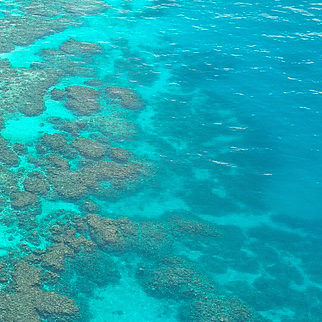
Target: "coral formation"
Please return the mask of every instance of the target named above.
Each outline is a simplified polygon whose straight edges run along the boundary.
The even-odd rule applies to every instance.
[[[100,206],[96,204],[96,203],[91,200],[84,200],[82,204],[82,211],[85,213],[89,213],[96,214],[100,213]]]
[[[132,140],[137,137],[138,129],[135,124],[130,122],[124,118],[125,117],[114,112],[114,114],[94,116],[89,123],[87,127],[88,131],[97,131],[113,140],[117,141]]]
[[[57,133],[49,134],[45,133],[41,138],[45,147],[49,150],[52,151],[64,152],[68,147],[67,140],[65,135],[61,133]]]
[[[32,206],[37,205],[39,201],[36,195],[32,194],[31,192],[25,191],[19,191],[21,192],[16,192],[11,195],[11,204],[14,209],[24,209],[28,207],[28,206]]]
[[[163,258],[153,267],[140,266],[137,272],[137,276],[141,284],[147,293],[156,297],[175,299],[192,299],[198,296],[211,294],[217,292],[217,288],[207,277],[207,276],[197,269],[195,264],[183,257],[170,256]]]
[[[15,166],[15,167],[19,166],[20,162],[20,160],[18,156],[8,145],[8,143],[6,139],[0,136],[0,162],[1,162],[9,166]]]
[[[73,171],[65,169],[61,170],[52,169],[48,171],[48,177],[49,181],[53,186],[53,190],[59,195],[57,196],[63,197],[69,199],[78,199],[82,197],[86,196],[88,186],[92,184],[93,177],[85,176],[83,172],[77,171]]]
[[[50,187],[43,173],[38,171],[34,171],[30,173],[29,173],[27,177],[24,181],[23,184],[26,191],[36,194],[44,194],[48,191]]]
[[[174,234],[179,235],[202,238],[209,237],[219,237],[222,233],[221,229],[220,227],[205,221],[203,221],[198,217],[189,212],[185,211],[173,211],[165,214],[165,218]]]
[[[84,36],[91,26],[93,14],[101,13],[111,7],[103,0],[19,0],[13,15],[1,7],[0,28],[0,52],[11,59],[0,59],[0,131],[4,130],[0,138],[0,221],[8,247],[1,249],[0,274],[1,289],[0,296],[0,322],[54,322],[91,321],[86,315],[79,317],[86,301],[95,295],[97,288],[114,287],[127,275],[149,296],[182,306],[178,318],[182,322],[255,322],[257,318],[253,311],[239,300],[228,296],[226,290],[233,292],[258,310],[280,309],[279,301],[285,303],[300,315],[309,305],[300,293],[290,288],[291,283],[303,284],[303,277],[297,269],[278,263],[279,254],[272,252],[261,242],[251,244],[249,250],[265,252],[265,278],[259,276],[253,284],[242,287],[238,284],[220,285],[211,278],[231,270],[254,274],[263,268],[243,248],[246,238],[244,233],[236,227],[213,224],[187,211],[169,211],[157,219],[145,218],[136,215],[132,218],[118,216],[119,200],[123,197],[126,206],[131,193],[139,191],[142,195],[149,189],[147,177],[153,178],[150,164],[157,165],[163,150],[163,142],[150,163],[134,153],[147,154],[141,139],[162,141],[162,139],[143,135],[138,120],[139,111],[146,107],[145,97],[154,105],[154,93],[141,96],[140,91],[158,79],[157,65],[144,54],[136,52],[130,42],[124,38],[113,39],[107,34],[98,32],[94,42],[74,39],[78,31],[71,29],[61,35],[44,39],[69,27],[84,26],[77,37]],[[35,125],[22,143],[16,142],[15,133],[24,129],[12,129],[11,120]],[[275,235],[273,239],[265,236],[272,244],[281,247],[296,248]],[[167,203],[159,195],[159,177],[154,180],[154,188],[151,199]],[[122,4],[122,11],[113,7],[113,12],[122,15],[135,9],[133,4]],[[35,44],[23,61],[19,61],[20,47]],[[319,279],[318,261],[313,260],[308,272]],[[248,230],[249,236],[260,239],[265,232],[258,228]],[[142,203],[135,208],[150,216],[149,204]],[[193,188],[194,198],[203,198],[205,190]],[[314,295],[315,307],[321,306],[322,295]],[[115,307],[112,314],[123,316],[123,311]],[[301,255],[303,259],[314,257],[311,253]],[[194,103],[195,93],[186,95]],[[29,67],[13,67],[18,63]],[[281,275],[287,281],[282,286]],[[171,147],[174,154],[180,150]],[[168,105],[161,105],[166,112]]]
[[[105,218],[99,217],[98,215],[92,214],[87,217],[87,221],[92,239],[96,242],[99,247],[106,251],[121,252],[128,251],[131,247],[137,238],[137,226],[127,218],[120,218],[116,220]]]
[[[56,271],[60,271],[64,269],[65,261],[65,257],[68,256],[73,256],[74,252],[68,247],[62,243],[58,243],[51,246],[46,250],[46,252],[42,258],[42,263],[43,267]]]
[[[13,281],[5,290],[6,291],[0,293],[0,300],[2,308],[0,312],[0,320],[4,322],[10,322],[14,321],[21,322],[41,322],[43,318],[48,318],[57,321],[72,321],[79,313],[79,309],[74,301],[64,296],[54,292],[46,290],[41,288],[41,273],[39,269],[35,268],[24,261],[20,261],[14,266]]]
[[[101,106],[99,100],[100,96],[98,91],[92,88],[84,86],[75,85],[66,87],[67,95],[66,107],[74,113],[78,115],[90,115],[97,112],[101,110]]]
[[[107,151],[107,154],[109,158],[116,162],[127,162],[130,158],[132,155],[130,151],[121,147],[109,147]]]
[[[230,322],[258,322],[260,321],[256,314],[247,306],[239,300],[235,298],[218,298],[209,297],[201,299],[198,299],[192,302],[191,304],[183,306],[180,311],[179,318],[180,322],[217,322],[221,321]]]
[[[91,158],[98,159],[104,156],[106,150],[104,146],[98,142],[84,137],[78,137],[78,138],[73,141],[72,141],[71,145],[79,151],[83,156]]]
[[[98,287],[103,287],[110,284],[115,284],[120,280],[121,276],[117,269],[116,265],[111,258],[111,257],[104,253],[100,252],[91,253],[87,252],[80,252],[72,263],[73,269],[77,274],[77,275]]]
[[[13,50],[15,46],[24,46],[32,44],[36,40],[45,36],[59,32],[63,31],[67,26],[74,25],[79,25],[79,23],[72,19],[66,17],[60,17],[56,19],[52,19],[40,16],[35,19],[31,16],[16,16],[12,15],[9,19],[5,18],[0,19],[0,37],[2,40],[0,47],[0,52],[8,52]]]
[[[45,69],[41,70],[34,68],[12,68],[8,60],[0,60],[0,66],[5,69],[2,73],[4,77],[1,89],[2,93],[0,97],[0,114],[10,112],[19,111],[27,116],[35,116],[43,113],[45,109],[44,96],[48,89],[59,81],[63,74],[61,70],[53,69]]]
[[[128,87],[112,86],[108,86],[106,90],[108,97],[119,102],[121,106],[127,109],[134,110],[139,110],[145,107],[145,103],[144,102],[138,93],[132,88]]]
[[[138,238],[136,249],[138,253],[150,256],[163,256],[167,254],[171,253],[173,244],[176,241],[173,237],[171,232],[166,225],[152,221],[145,220],[140,223],[139,227]]]
[[[50,95],[51,93],[51,98],[54,100],[61,100],[65,98],[67,94],[65,90],[56,88],[55,88],[51,90]]]
[[[70,167],[68,160],[54,153],[50,154],[49,154],[46,159],[47,159],[50,165],[55,168],[63,170],[68,170]]]
[[[98,54],[103,52],[103,47],[100,45],[96,43],[92,43],[83,41],[78,41],[74,39],[70,38],[60,46],[60,50],[67,54],[76,55],[91,55]]]

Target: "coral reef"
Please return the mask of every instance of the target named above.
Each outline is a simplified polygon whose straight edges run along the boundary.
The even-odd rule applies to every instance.
[[[8,52],[13,50],[15,46],[24,46],[32,44],[36,40],[48,35],[63,31],[67,26],[74,25],[79,25],[79,23],[72,19],[66,17],[60,17],[56,19],[52,19],[40,16],[35,19],[34,17],[30,16],[16,16],[12,15],[9,19],[5,18],[0,19],[0,37],[2,40],[0,47],[0,52]]]
[[[57,243],[59,244],[54,244],[48,248],[42,258],[42,263],[43,267],[56,271],[60,271],[64,269],[65,261],[65,257],[68,256],[73,256],[74,252],[67,246],[62,243]]]
[[[65,135],[61,133],[57,133],[49,134],[45,133],[41,138],[41,139],[43,142],[43,144],[46,148],[47,149],[51,151],[64,152],[67,148],[68,150],[68,145],[67,140]]]
[[[152,221],[145,220],[142,222],[140,222],[138,236],[139,236],[136,248],[136,250],[138,253],[150,256],[163,256],[171,253],[173,244],[175,241],[170,231],[166,225]]]
[[[41,172],[37,171],[34,171],[29,173],[27,177],[24,181],[23,184],[26,191],[36,194],[43,194],[47,193],[50,187],[49,184],[46,179],[45,175]]]
[[[30,206],[38,205],[39,201],[36,195],[32,194],[31,192],[25,191],[21,191],[19,192],[13,193],[11,196],[11,204],[13,208],[18,209],[24,209],[29,207]]]
[[[104,146],[98,142],[94,140],[83,137],[78,137],[78,138],[73,141],[72,141],[71,145],[79,151],[83,156],[96,159],[102,158],[104,155],[106,150]]]
[[[60,0],[59,2],[65,11],[72,14],[77,15],[90,15],[97,14],[103,12],[109,8],[111,7],[104,1],[102,0],[82,0],[81,4],[79,1],[74,0],[70,1],[64,0]]]
[[[71,38],[65,42],[60,46],[60,50],[67,54],[75,55],[79,55],[81,56],[85,54],[86,55],[92,55],[102,53],[104,49],[103,48],[102,46],[96,43],[92,43],[83,41],[78,41],[74,39]]]
[[[43,318],[49,318],[55,321],[71,321],[78,316],[79,310],[74,300],[69,299],[64,296],[54,292],[46,290],[41,288],[40,270],[23,261],[20,261],[14,266],[13,281],[5,290],[0,293],[0,298],[2,309],[0,312],[0,320],[4,322],[10,322],[14,321],[19,322],[41,322]]]
[[[132,154],[129,150],[119,147],[109,147],[107,151],[107,154],[109,158],[116,162],[126,162],[131,158]]]
[[[29,67],[14,67],[20,57],[20,48],[6,56],[13,60],[0,59],[0,129],[8,139],[0,136],[0,200],[1,224],[9,246],[1,250],[0,275],[1,288],[0,297],[0,322],[69,322],[91,321],[86,315],[80,316],[87,300],[95,295],[98,288],[114,287],[127,275],[150,296],[169,303],[183,304],[178,318],[183,322],[250,322],[257,321],[251,309],[235,298],[227,297],[223,286],[218,286],[208,273],[225,273],[229,268],[248,273],[255,273],[259,268],[242,249],[246,236],[237,228],[212,224],[187,211],[171,211],[157,219],[117,217],[119,204],[113,203],[138,191],[144,194],[149,188],[147,178],[153,178],[152,168],[160,161],[143,160],[133,151],[142,151],[141,139],[143,131],[137,122],[139,113],[147,104],[140,94],[145,85],[150,85],[158,79],[157,66],[133,49],[127,39],[111,39],[109,35],[98,32],[99,43],[74,39],[75,30],[71,29],[61,35],[37,41],[71,27],[85,26],[80,30],[80,35],[91,27],[93,14],[99,14],[110,8],[105,0],[19,0],[14,14],[10,15],[10,10],[1,11],[0,24],[0,53],[9,53],[19,46],[35,44],[22,63]],[[258,278],[247,290],[249,297],[237,293],[233,285],[226,286],[251,305],[253,299],[258,310],[265,299],[270,301],[265,307],[280,308],[265,292],[267,288],[278,300],[287,302],[285,289],[279,289],[274,277],[287,275],[288,266],[278,265],[273,260],[266,271],[268,279]],[[10,137],[11,120],[21,120],[35,126],[22,144]],[[288,282],[303,283],[300,273],[294,269]],[[135,5],[122,4],[122,10],[112,10],[121,15]],[[255,229],[249,231],[250,236],[257,237],[261,233]],[[301,298],[296,291],[290,293],[300,303]],[[151,197],[159,199],[159,190],[155,189]],[[101,68],[101,62],[111,63],[111,67]],[[116,308],[113,315],[122,315],[123,311]],[[149,212],[148,206],[142,203],[142,210]],[[149,103],[153,103],[155,93],[151,93]],[[254,300],[257,295],[261,296],[259,301]],[[199,265],[193,260],[198,257]]]
[[[33,68],[12,68],[7,60],[0,60],[0,66],[3,66],[4,70],[4,81],[1,88],[2,94],[0,97],[0,114],[10,112],[19,111],[27,116],[35,116],[43,113],[45,109],[44,96],[48,89],[59,81],[63,74],[62,70],[52,69],[46,69],[40,70]]]
[[[55,88],[51,90],[50,95],[51,93],[51,98],[54,100],[60,100],[64,99],[67,95],[66,91],[62,89]]]
[[[183,257],[174,256],[170,256],[161,259],[152,267],[147,267],[144,265],[140,266],[137,272],[137,277],[146,292],[151,295],[157,297],[175,299],[184,299],[188,300],[203,295],[208,296],[212,293],[217,293],[217,288],[206,275],[196,268],[196,264]]]
[[[49,154],[46,159],[47,159],[50,165],[55,168],[63,170],[68,170],[70,167],[68,160],[54,153],[50,154]]]
[[[15,166],[15,167],[19,166],[20,162],[19,156],[8,146],[8,141],[4,138],[0,136],[0,162],[1,162],[9,166]]]
[[[137,239],[138,229],[137,225],[132,222],[127,218],[112,219],[99,217],[98,215],[92,214],[87,217],[87,223],[89,227],[91,237],[99,247],[105,251],[116,252],[120,252],[129,251]]]
[[[260,320],[254,312],[247,306],[239,300],[235,298],[218,298],[209,297],[201,299],[193,301],[190,305],[185,305],[180,309],[179,318],[180,322],[217,322],[221,321],[230,322],[259,322]]]
[[[138,93],[132,88],[128,87],[112,86],[108,86],[106,90],[108,97],[114,100],[117,100],[121,106],[127,109],[134,110],[139,110],[145,107],[145,104]]]
[[[96,131],[108,137],[112,140],[117,141],[132,140],[136,138],[138,133],[138,129],[136,125],[125,119],[124,116],[114,113],[114,114],[94,116],[89,123],[87,127],[88,131]]]
[[[189,212],[185,211],[172,211],[165,214],[164,218],[175,235],[182,236],[188,237],[187,236],[200,238],[211,237],[218,237],[222,234],[222,230],[219,226],[212,224],[209,222],[203,221],[198,217]]]
[[[66,87],[67,95],[66,107],[74,113],[78,115],[90,115],[97,112],[101,110],[101,106],[99,100],[100,96],[98,91],[92,88],[84,86],[75,85]]]
[[[18,192],[19,190],[19,188],[17,174],[12,171],[11,171],[5,167],[0,165],[0,182],[1,192],[6,195],[8,195],[11,193]]]
[[[49,182],[51,183],[54,191],[58,196],[63,197],[69,199],[79,199],[87,195],[87,190],[89,186],[93,184],[93,177],[87,175],[79,171],[73,171],[65,169],[61,170],[51,169],[53,170],[49,170],[47,174]]]
[[[85,252],[80,252],[71,264],[74,272],[84,280],[85,279],[90,283],[94,284],[94,288],[97,287],[103,287],[107,285],[116,283],[120,280],[121,276],[117,269],[116,265],[111,258],[111,257],[104,253],[100,252],[91,253]]]
[[[88,213],[88,214],[92,213],[93,214],[99,214],[100,212],[100,206],[96,204],[96,203],[91,200],[84,200],[82,203],[82,208],[81,206],[82,211],[86,214]]]

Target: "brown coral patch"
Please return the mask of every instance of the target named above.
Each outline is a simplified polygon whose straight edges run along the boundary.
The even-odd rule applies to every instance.
[[[54,100],[62,100],[66,97],[67,93],[64,91],[66,90],[54,88],[55,89],[51,90],[50,95],[51,93],[51,98]]]
[[[54,244],[47,249],[45,254],[42,259],[42,263],[43,267],[54,270],[55,271],[60,271],[64,269],[65,261],[65,257],[68,256],[73,256],[74,252],[68,247],[62,243],[57,243],[59,244]]]
[[[30,173],[29,173],[27,177],[23,182],[25,190],[35,194],[45,194],[49,190],[50,186],[46,179],[44,174],[38,171],[34,171]]]
[[[93,214],[87,217],[87,223],[89,227],[92,238],[97,244],[100,247],[107,251],[116,251],[118,252],[122,251],[129,250],[135,241],[137,241],[137,236],[138,232],[137,225],[135,224],[127,218],[112,219],[108,218],[102,218],[97,215]]]
[[[0,136],[0,162],[2,162],[9,166],[19,166],[20,160],[18,156],[8,145],[8,141],[4,138]]]
[[[138,93],[133,89],[129,87],[112,86],[108,86],[106,90],[107,93],[109,98],[118,100],[121,106],[127,109],[134,110],[139,110],[145,107],[145,103],[144,102]]]
[[[165,219],[169,226],[172,232],[176,235],[184,235],[194,237],[192,236],[199,237],[219,237],[222,233],[222,229],[218,226],[214,224],[210,223],[206,221],[203,221],[198,217],[186,211],[173,211],[175,212],[170,212],[165,215]]]
[[[47,134],[47,133],[43,135],[42,136],[41,138],[44,143],[45,146],[50,150],[54,151],[58,151],[62,152],[65,151],[68,147],[68,145],[67,140],[65,135],[61,133],[57,133]]]
[[[74,140],[71,144],[73,147],[77,149],[80,153],[86,157],[97,159],[103,157],[105,153],[105,147],[97,141],[83,137],[78,137],[78,138]]]
[[[260,321],[257,315],[253,311],[252,309],[243,303],[239,299],[233,298],[209,298],[207,297],[202,299],[194,301],[189,305],[183,306],[180,311],[179,320],[183,322],[205,322],[214,321],[237,322],[256,322]]]
[[[19,261],[15,266],[15,270],[13,274],[13,280],[9,287],[0,293],[0,300],[2,309],[0,311],[0,320],[3,322],[41,322],[43,318],[54,318],[61,321],[72,321],[79,313],[79,309],[74,301],[64,296],[54,292],[46,290],[40,288],[41,282],[40,277],[41,271],[23,261]]]
[[[107,154],[109,158],[116,162],[126,162],[131,158],[132,154],[130,151],[121,147],[109,147],[107,151]]]
[[[27,116],[33,116],[41,114],[45,109],[44,96],[49,88],[59,81],[63,74],[61,70],[53,69],[45,69],[41,70],[33,68],[25,69],[27,68],[12,68],[8,61],[0,59],[0,66],[5,68],[7,76],[4,80],[1,90],[3,94],[0,98],[0,111],[9,112],[19,111]]]
[[[100,96],[99,92],[95,89],[89,87],[76,85],[66,87],[68,98],[66,103],[66,107],[76,114],[81,115],[90,115],[97,112],[101,110],[101,106],[99,100]]]
[[[138,132],[138,128],[135,124],[128,121],[120,115],[116,113],[112,114],[106,115],[100,115],[93,117],[88,125],[88,131],[97,131],[111,139],[118,141],[122,141],[132,139],[136,139]]]
[[[49,154],[51,155],[47,156],[47,159],[52,166],[58,169],[68,170],[70,167],[68,160],[56,154]]]
[[[68,54],[75,55],[82,55],[86,54],[90,55],[97,54],[101,53],[104,50],[102,46],[96,43],[87,42],[83,41],[78,41],[74,39],[71,38],[63,43],[60,47],[60,49],[64,52]]]
[[[177,299],[191,299],[200,296],[218,292],[218,290],[210,279],[197,269],[195,264],[180,256],[167,256],[154,266],[154,268],[146,268],[141,266],[137,272],[139,280],[147,293],[157,297]]]
[[[53,185],[54,191],[60,196],[70,199],[77,199],[81,198],[87,194],[87,187],[90,183],[82,173],[77,171],[65,170],[54,170],[48,171],[49,180]],[[94,178],[87,178],[91,180]]]
[[[39,202],[38,197],[35,195],[27,191],[21,191],[19,192],[13,193],[11,196],[11,204],[13,208],[18,209],[22,209],[26,208],[30,206],[34,206],[38,204]]]

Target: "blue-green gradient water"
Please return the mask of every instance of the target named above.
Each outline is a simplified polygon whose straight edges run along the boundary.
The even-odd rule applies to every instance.
[[[108,1],[102,0],[0,0],[0,321],[5,322],[300,322],[322,322],[322,202],[322,158],[321,71],[322,3],[296,0],[292,2],[283,0],[250,2],[163,0]]]

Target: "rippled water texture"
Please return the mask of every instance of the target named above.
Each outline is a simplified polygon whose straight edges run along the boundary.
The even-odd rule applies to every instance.
[[[252,2],[161,0],[111,1],[97,0],[1,0],[0,8],[0,322],[322,322],[322,260],[321,145],[321,34],[322,4],[305,1],[262,1]]]

